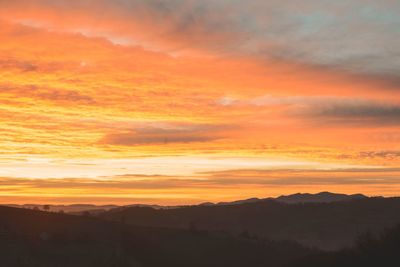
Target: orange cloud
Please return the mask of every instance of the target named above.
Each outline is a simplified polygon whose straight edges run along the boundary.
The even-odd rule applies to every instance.
[[[396,76],[390,71],[383,74],[381,60],[375,65],[381,68],[354,70],[360,64],[358,58],[347,65],[336,59],[323,66],[321,62],[326,52],[316,55],[316,61],[295,56],[304,50],[314,52],[301,42],[297,50],[287,42],[277,50],[270,41],[277,38],[264,20],[256,21],[254,32],[244,30],[245,25],[236,16],[242,12],[234,7],[198,4],[199,9],[190,1],[185,4],[176,3],[172,12],[170,6],[152,5],[155,1],[133,2],[125,1],[128,7],[108,1],[79,1],[66,4],[59,1],[7,1],[0,4],[0,163],[14,169],[19,178],[30,171],[37,179],[46,168],[56,171],[76,168],[58,165],[53,162],[75,160],[85,165],[89,160],[102,160],[121,171],[126,167],[117,164],[112,159],[126,159],[177,156],[169,163],[177,177],[181,191],[168,191],[169,184],[155,180],[149,199],[177,198],[188,199],[205,199],[209,188],[200,186],[201,182],[191,180],[191,174],[186,177],[182,172],[197,162],[182,163],[178,158],[198,157],[202,159],[214,156],[226,159],[237,158],[236,163],[246,157],[245,164],[256,164],[260,158],[281,158],[295,162],[311,161],[318,164],[365,165],[372,167],[399,167],[400,135],[400,98]],[[374,185],[387,186],[393,181],[391,174],[382,178],[382,183],[362,183],[344,175],[338,180],[327,177],[325,182],[316,183],[315,173],[310,172],[309,188],[338,188],[374,192]],[[94,179],[90,198],[98,200],[102,195],[115,200],[120,193],[126,201],[135,188],[122,183],[118,190],[107,192],[100,185],[112,187],[111,183],[101,183],[96,180],[102,174],[94,171],[87,179]],[[38,195],[40,186],[47,187],[43,180],[20,184],[10,179],[2,197],[23,196],[25,200]],[[227,198],[240,193],[236,186],[244,185],[255,192],[261,192],[267,184],[239,183],[219,177],[212,182],[215,195],[226,193]],[[61,185],[54,197],[80,199],[89,180],[72,184],[56,180],[50,183]],[[279,178],[293,186],[306,186],[307,178],[285,173],[287,179]],[[45,160],[40,168],[31,168],[30,160]],[[246,12],[254,11],[254,7],[265,8],[263,3],[255,0],[253,8],[246,6]],[[268,185],[287,193],[283,184],[276,185]],[[258,34],[265,28],[274,38]],[[223,18],[216,10],[226,11],[227,18]],[[271,22],[275,22],[282,26],[279,18],[271,17]],[[223,165],[213,162],[215,171]],[[289,26],[289,33],[300,33]],[[293,52],[283,57],[281,51]],[[326,40],[318,35],[318,41]]]
[[[287,170],[283,169],[269,170],[234,170],[205,173],[190,177],[151,175],[128,175],[105,177],[100,179],[76,178],[53,179],[49,178],[45,179],[1,178],[0,182],[1,188],[0,197],[3,201],[12,200],[21,203],[34,196],[37,203],[49,202],[54,203],[61,202],[74,203],[78,202],[93,203],[107,203],[130,204],[139,201],[143,203],[153,204],[161,202],[165,204],[193,204],[207,201],[234,200],[240,198],[277,196],[281,194],[287,194],[305,190],[317,192],[329,187],[341,192],[352,193],[358,192],[358,188],[362,187],[364,192],[370,195],[396,195],[400,187],[399,168],[384,169],[344,169],[320,170]]]

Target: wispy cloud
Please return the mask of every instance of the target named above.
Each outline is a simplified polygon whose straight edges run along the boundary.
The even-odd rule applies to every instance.
[[[0,1],[0,175],[5,177],[2,197],[16,196],[27,199],[41,194],[40,186],[48,189],[46,197],[72,198],[89,193],[94,202],[102,198],[129,199],[135,193],[135,199],[201,199],[205,196],[238,197],[250,192],[259,195],[295,190],[328,187],[333,190],[339,187],[348,191],[364,189],[371,193],[379,188],[388,195],[397,188],[394,168],[399,166],[400,115],[399,74],[399,1],[341,1],[305,0],[295,4],[288,0],[228,0],[162,0],[100,0],[64,1],[58,0]],[[341,172],[338,168],[347,165],[387,168],[385,172],[366,170]],[[120,177],[129,173],[154,177]],[[299,167],[321,172],[300,172]],[[322,172],[323,166],[336,172]],[[277,169],[276,175],[264,169]]]
[[[0,89],[2,94],[7,94],[14,95],[18,97],[27,97],[31,98],[35,100],[45,100],[52,101],[58,103],[83,104],[94,104],[95,100],[91,96],[85,95],[79,92],[71,90],[65,89],[46,88],[40,87],[33,85],[29,85],[18,87],[13,84],[8,85],[0,84]]]
[[[152,127],[135,129],[127,132],[119,133],[113,133],[109,134],[102,139],[101,143],[107,144],[132,146],[135,145],[145,145],[164,144],[183,143],[202,142],[206,142],[224,138],[224,130],[226,131],[230,127],[222,125],[214,125],[178,124],[176,125],[164,125],[164,128],[158,128]]]
[[[43,0],[26,3],[25,1],[2,2],[2,17],[8,17],[11,10],[13,14],[11,19],[22,22],[26,25],[46,27],[52,30],[60,30],[107,38],[116,43],[139,45],[152,49],[164,50],[174,53],[197,49],[205,49],[221,54],[234,54],[249,55],[269,59],[289,60],[312,66],[327,67],[355,73],[372,74],[397,77],[400,64],[398,57],[400,44],[398,39],[400,21],[397,15],[400,8],[400,4],[393,0],[375,1],[327,1],[307,0],[302,3],[302,8],[293,5],[292,1],[261,1],[257,0],[245,1],[179,1],[173,0],[161,1],[157,0],[143,1],[130,0],[104,1],[86,1],[72,2]],[[23,15],[14,9],[27,10]],[[59,15],[63,16],[63,21],[58,20]]]
[[[182,203],[196,203],[207,200],[216,201],[223,199],[235,200],[239,198],[276,196],[287,192],[292,193],[305,188],[314,192],[332,189],[354,193],[361,192],[373,195],[377,195],[383,192],[388,195],[393,195],[400,187],[399,168],[356,168],[352,169],[310,170],[288,169],[265,170],[253,169],[237,169],[214,172],[205,172],[192,176],[145,175],[131,174],[101,177],[97,179],[84,178],[42,179],[10,178],[4,177],[0,178],[0,199],[23,199],[29,196],[39,196],[35,199],[40,201],[44,199],[52,203],[60,201],[77,202],[108,202],[128,204],[138,201],[145,203],[169,203],[173,204]],[[103,197],[103,201],[98,200]]]

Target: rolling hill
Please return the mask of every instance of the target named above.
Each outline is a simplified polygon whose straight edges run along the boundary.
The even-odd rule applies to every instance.
[[[5,207],[0,207],[0,265],[7,267],[99,267],[152,267],[169,266],[173,267],[186,266],[200,267],[241,266],[284,266],[312,252],[292,242],[276,242],[253,239],[247,236],[239,237],[233,237],[225,233],[215,233],[197,230],[193,228],[188,230],[132,226],[123,223],[106,221],[96,218]]]
[[[206,205],[190,206],[173,209],[158,209],[135,207],[113,209],[98,216],[102,218],[113,221],[123,221],[130,224],[139,226],[166,227],[178,229],[188,229],[194,225],[201,230],[226,232],[237,236],[246,233],[256,237],[277,240],[294,240],[304,245],[329,250],[335,250],[353,245],[356,237],[361,233],[368,231],[375,233],[379,232],[400,222],[400,198],[357,198],[352,200],[317,203],[310,202],[290,204],[284,203],[269,199],[230,205]]]

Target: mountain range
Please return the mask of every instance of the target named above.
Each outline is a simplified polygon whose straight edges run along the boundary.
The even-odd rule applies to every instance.
[[[249,203],[257,202],[265,200],[275,200],[280,202],[291,203],[321,202],[330,202],[350,200],[350,199],[367,198],[367,197],[361,194],[356,194],[350,195],[325,192],[314,194],[300,193],[284,196],[280,196],[276,198],[251,198],[243,200],[239,200],[230,202],[217,202],[219,203],[206,202],[199,204],[199,206],[222,205],[231,205]],[[27,204],[2,204],[5,206],[29,209],[36,209],[57,212],[61,212],[73,214],[90,213],[99,213],[117,208],[136,207],[148,207],[156,209],[172,209],[184,206],[169,206],[145,204],[133,204],[121,206],[112,204],[106,205],[82,204],[59,205]]]
[[[369,198],[356,196],[340,201],[331,195],[322,202],[306,201],[294,202],[291,197],[283,200],[265,199],[247,202],[243,201],[239,203],[188,206],[172,209],[155,209],[148,207],[124,207],[110,210],[96,215],[101,218],[114,221],[119,221],[138,226],[163,227],[178,229],[187,229],[193,226],[200,230],[225,232],[237,236],[245,233],[251,236],[279,241],[286,240],[292,240],[309,247],[316,247],[326,250],[334,250],[349,247],[354,244],[354,240],[360,233],[367,232],[377,233],[400,222],[400,198]],[[306,200],[310,200],[310,196],[306,195]],[[320,195],[316,196],[321,199]]]
[[[0,206],[0,254],[1,266],[24,267],[38,266],[43,267],[151,267],[186,266],[201,267],[240,266],[259,267],[263,266],[280,267],[306,267],[328,266],[332,267],[375,266],[397,266],[400,262],[397,256],[400,246],[400,198],[367,197],[359,194],[347,195],[322,192],[317,194],[297,194],[275,198],[241,200],[227,203],[204,203],[200,205],[168,207],[142,205],[138,204],[120,207],[110,206],[103,210],[95,209],[90,212],[67,214],[45,207],[46,211]],[[74,207],[85,207],[85,205],[70,205]],[[90,208],[99,207],[90,204]]]

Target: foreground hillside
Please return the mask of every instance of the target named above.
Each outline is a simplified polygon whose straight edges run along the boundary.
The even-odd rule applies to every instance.
[[[287,204],[272,200],[262,200],[254,202],[231,205],[213,205],[191,206],[174,209],[158,209],[135,207],[114,209],[99,215],[103,218],[115,221],[123,221],[132,225],[186,229],[194,227],[200,230],[224,231],[236,235],[247,235],[276,240],[294,240],[308,246],[314,246],[324,249],[333,250],[351,246],[359,234],[367,231],[377,233],[400,222],[400,198],[363,198],[351,200],[326,203],[307,203]]]
[[[369,234],[364,234],[357,239],[357,245],[350,249],[346,249],[336,252],[317,252],[314,254],[292,263],[291,267],[372,267],[380,266],[389,267],[395,267],[400,266],[400,259],[399,255],[400,249],[400,225],[395,227],[380,234],[376,237]]]
[[[370,234],[364,234],[358,237],[354,247],[333,252],[327,252],[316,250],[311,250],[290,242],[274,242],[256,239],[246,232],[239,237],[234,237],[225,233],[208,232],[197,229],[195,225],[191,224],[188,230],[144,227],[128,225],[120,222],[105,221],[101,219],[5,207],[0,207],[0,266],[11,267],[167,267],[191,266],[196,267],[244,266],[249,267],[321,267],[345,267],[400,266],[400,259],[398,255],[400,248],[400,225],[389,231],[384,231],[376,237]],[[295,225],[296,221],[290,222]]]
[[[290,242],[271,242],[251,239],[247,236],[236,238],[223,233],[213,233],[200,231],[194,228],[187,230],[140,227],[85,217],[5,207],[0,207],[0,266],[25,267],[110,267],[141,266],[146,267],[175,266],[234,266],[279,266],[284,266],[310,254],[310,250]]]

